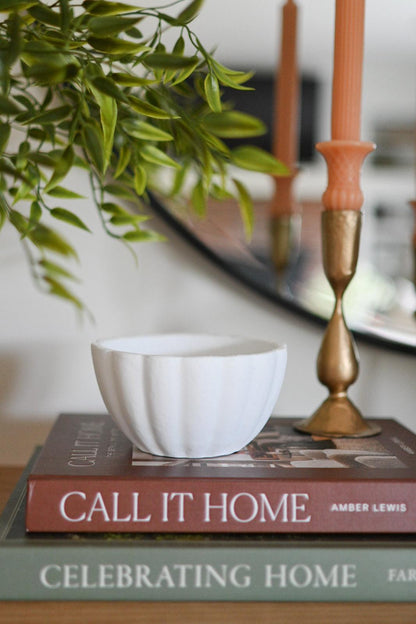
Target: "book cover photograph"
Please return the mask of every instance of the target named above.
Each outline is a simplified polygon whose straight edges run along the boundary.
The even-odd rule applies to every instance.
[[[175,532],[315,533],[338,532],[358,533],[413,532],[416,527],[416,436],[394,420],[382,419],[382,433],[376,437],[356,439],[348,438],[330,439],[302,434],[293,428],[294,418],[272,418],[258,436],[241,451],[228,456],[206,459],[173,459],[151,455],[135,449],[107,415],[62,414],[57,420],[28,479],[27,530],[35,532],[65,531],[88,532]]]

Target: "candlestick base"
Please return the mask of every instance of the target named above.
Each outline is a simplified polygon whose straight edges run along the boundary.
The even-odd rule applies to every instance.
[[[365,421],[360,412],[347,396],[343,396],[329,396],[310,418],[303,420],[295,424],[296,429],[306,433],[326,437],[352,437],[356,438],[374,436],[382,431],[378,425]]]

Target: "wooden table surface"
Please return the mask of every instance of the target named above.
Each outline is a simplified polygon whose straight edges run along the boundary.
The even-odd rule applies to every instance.
[[[217,624],[390,624],[416,624],[416,604],[398,603],[257,603],[196,603],[92,602],[0,602],[0,624],[108,624]],[[22,470],[15,467],[1,467],[0,472],[0,508],[2,509]]]

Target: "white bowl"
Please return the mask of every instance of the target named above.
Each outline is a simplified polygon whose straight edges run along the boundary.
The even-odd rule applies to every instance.
[[[231,336],[180,334],[161,334],[101,340],[92,344],[92,355],[97,380],[105,405],[122,432],[141,450],[156,455],[189,458],[221,456],[238,451],[252,440],[261,430],[269,418],[279,395],[286,367],[286,347],[264,341]]]

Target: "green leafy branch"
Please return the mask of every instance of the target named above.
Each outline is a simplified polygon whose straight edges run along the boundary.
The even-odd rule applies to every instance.
[[[59,200],[81,199],[80,195],[63,185],[68,174],[77,167],[88,171],[92,198],[105,232],[127,245],[136,242],[160,240],[159,234],[148,227],[146,209],[161,172],[168,170],[174,174],[170,195],[176,197],[183,193],[184,181],[192,171],[191,205],[198,215],[205,215],[208,198],[228,196],[229,165],[279,175],[286,174],[284,166],[267,153],[252,146],[230,149],[223,140],[232,137],[251,137],[265,132],[263,124],[254,117],[232,110],[222,99],[222,87],[245,89],[251,74],[226,68],[206,50],[189,25],[202,7],[202,0],[192,0],[175,16],[170,13],[184,2],[177,0],[162,7],[141,8],[120,2],[105,0],[57,0],[51,6],[41,0],[0,0],[3,19],[0,24],[0,229],[6,221],[18,231],[36,283],[45,291],[68,300],[82,310],[83,305],[66,284],[75,277],[65,266],[66,261],[78,258],[74,247],[56,228],[57,221],[91,233],[83,215],[59,205]],[[253,207],[249,193],[242,182],[235,178],[232,189],[239,203],[246,232],[250,236],[253,223]],[[168,49],[163,41],[166,29],[176,32],[175,43]]]

